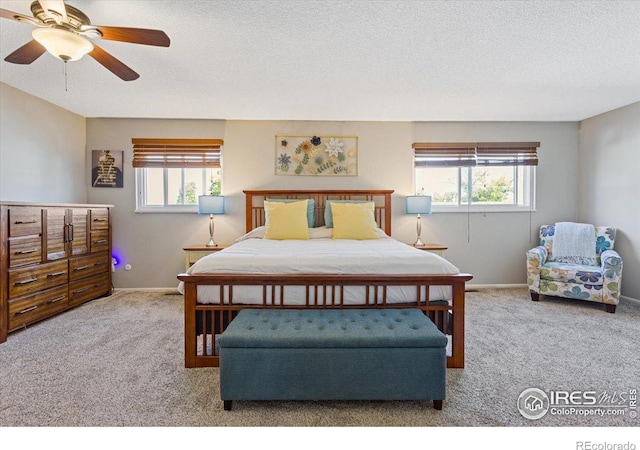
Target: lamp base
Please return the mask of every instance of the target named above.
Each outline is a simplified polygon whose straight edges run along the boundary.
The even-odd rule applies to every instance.
[[[414,246],[423,246],[425,245],[423,241],[421,239],[421,216],[419,213],[417,216],[417,230],[416,228],[417,234],[417,239],[415,243],[414,242]]]
[[[214,240],[214,215],[210,213],[210,221],[209,225],[210,239],[208,243],[205,245],[208,247],[216,247],[217,245]]]

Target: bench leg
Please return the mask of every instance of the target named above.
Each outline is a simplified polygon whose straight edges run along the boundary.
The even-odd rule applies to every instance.
[[[531,296],[531,300],[534,301],[539,301],[539,293],[535,293],[537,292],[530,291]]]
[[[224,406],[224,410],[227,411],[233,410],[232,409],[232,400],[224,400],[223,402]]]
[[[434,408],[437,410],[442,410],[443,404],[443,400],[434,400]]]

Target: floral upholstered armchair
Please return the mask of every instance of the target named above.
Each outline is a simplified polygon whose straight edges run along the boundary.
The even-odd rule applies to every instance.
[[[532,301],[539,301],[539,294],[604,303],[607,312],[614,313],[619,301],[623,263],[619,254],[613,250],[616,232],[616,228],[606,227],[595,227],[596,237],[596,257],[595,261],[562,262],[554,260],[553,245],[555,230],[555,225],[543,225],[540,229],[540,245],[526,252],[527,262],[527,281],[531,295]]]

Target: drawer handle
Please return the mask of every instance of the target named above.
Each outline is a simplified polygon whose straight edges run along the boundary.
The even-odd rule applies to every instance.
[[[47,304],[52,304],[60,301],[65,299],[67,297],[65,296],[64,295],[57,298],[53,299],[47,301]]]
[[[108,242],[107,239],[101,239],[99,240],[92,241],[94,242],[94,244],[104,243]]]
[[[96,222],[106,222],[107,220],[108,219],[100,218],[94,218],[93,221]]]
[[[106,265],[106,263],[104,262],[97,262],[93,264],[95,265],[93,266],[97,266]]]
[[[23,285],[31,283],[37,281],[37,277],[36,277],[29,279],[15,282],[14,285],[18,286],[19,285]]]
[[[19,315],[27,313],[34,310],[38,308],[38,305],[34,305],[21,311],[16,312],[15,315]]]
[[[72,292],[75,294],[77,294],[82,293],[88,290],[90,288],[82,288],[84,289],[80,289]]]
[[[58,272],[52,273],[47,275],[47,278],[51,278],[63,275],[67,274],[66,273],[65,271],[60,271],[62,272]]]
[[[75,271],[82,271],[87,269],[90,267],[87,265],[83,266],[82,266],[72,269]]]
[[[94,284],[94,286],[92,287],[97,288],[105,285],[107,283],[101,282],[103,283]]]
[[[34,220],[30,221],[16,221],[13,223],[19,225],[22,224],[33,224],[37,223],[37,220]]]
[[[29,254],[38,252],[39,249],[37,248],[33,248],[33,249],[18,251],[15,252],[15,255]]]

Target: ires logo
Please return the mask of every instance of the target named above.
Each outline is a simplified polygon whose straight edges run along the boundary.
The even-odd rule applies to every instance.
[[[594,406],[598,404],[598,394],[594,391],[550,391],[548,395],[552,406]]]
[[[532,420],[540,419],[547,414],[563,416],[573,415],[584,416],[620,416],[627,415],[631,418],[637,417],[637,392],[636,388],[625,391],[608,391],[599,392],[591,390],[577,390],[573,391],[563,390],[553,390],[545,392],[537,388],[527,388],[520,394],[517,405],[520,413],[526,418]]]

